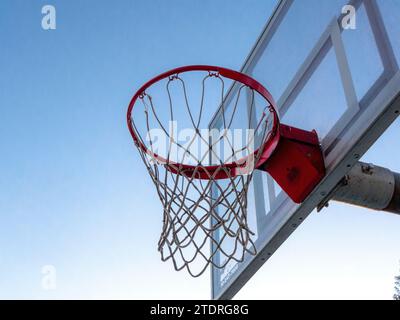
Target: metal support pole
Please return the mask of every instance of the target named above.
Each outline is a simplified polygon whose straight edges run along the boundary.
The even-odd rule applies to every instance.
[[[327,206],[329,201],[333,200],[366,208],[400,214],[400,174],[391,171],[385,168],[366,163],[358,162],[318,207],[318,211]]]

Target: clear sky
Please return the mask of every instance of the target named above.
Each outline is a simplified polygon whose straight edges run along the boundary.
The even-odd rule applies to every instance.
[[[74,0],[29,1],[21,0],[2,0],[0,4],[0,155],[0,298],[154,298],[167,299],[210,298],[210,280],[208,275],[193,280],[184,272],[176,273],[170,264],[161,262],[157,249],[162,210],[149,177],[134,147],[125,122],[126,107],[133,93],[144,81],[169,68],[190,64],[207,64],[239,69],[275,5],[275,1],[223,0],[116,1]],[[236,298],[392,298],[394,277],[399,272],[400,246],[400,219],[396,216],[333,203],[328,209],[319,214],[314,213],[257,274]],[[400,125],[397,121],[363,159],[400,171],[398,144]],[[54,5],[57,13],[57,29],[46,31],[41,28],[41,9],[46,4]],[[56,290],[44,290],[42,270],[43,266],[54,266],[56,273]]]

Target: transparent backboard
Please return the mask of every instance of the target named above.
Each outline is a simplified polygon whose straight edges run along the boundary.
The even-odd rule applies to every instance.
[[[318,133],[324,153],[327,176],[301,205],[294,204],[272,179],[264,172],[255,172],[248,196],[248,220],[254,234],[253,238],[257,251],[257,256],[247,255],[242,263],[231,262],[223,269],[212,268],[211,272],[212,286],[212,298],[217,299],[231,299],[262,265],[318,205],[324,200],[339,181],[397,117],[400,109],[400,23],[400,0],[356,0],[352,1],[336,0],[282,0],[278,5],[246,61],[241,71],[252,76],[270,90],[277,102],[281,123],[307,130],[315,129]],[[220,122],[218,110],[210,124],[210,128],[217,128]]]

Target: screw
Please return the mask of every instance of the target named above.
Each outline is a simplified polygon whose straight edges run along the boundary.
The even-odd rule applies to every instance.
[[[362,172],[366,174],[370,174],[370,176],[373,172],[374,166],[371,164],[367,164],[369,165],[363,165],[361,168]]]

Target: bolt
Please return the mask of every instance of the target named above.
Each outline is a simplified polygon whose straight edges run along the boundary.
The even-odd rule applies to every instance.
[[[373,173],[374,166],[372,164],[366,164],[368,165],[363,165],[362,164],[361,169],[364,174],[367,174],[372,175]]]

